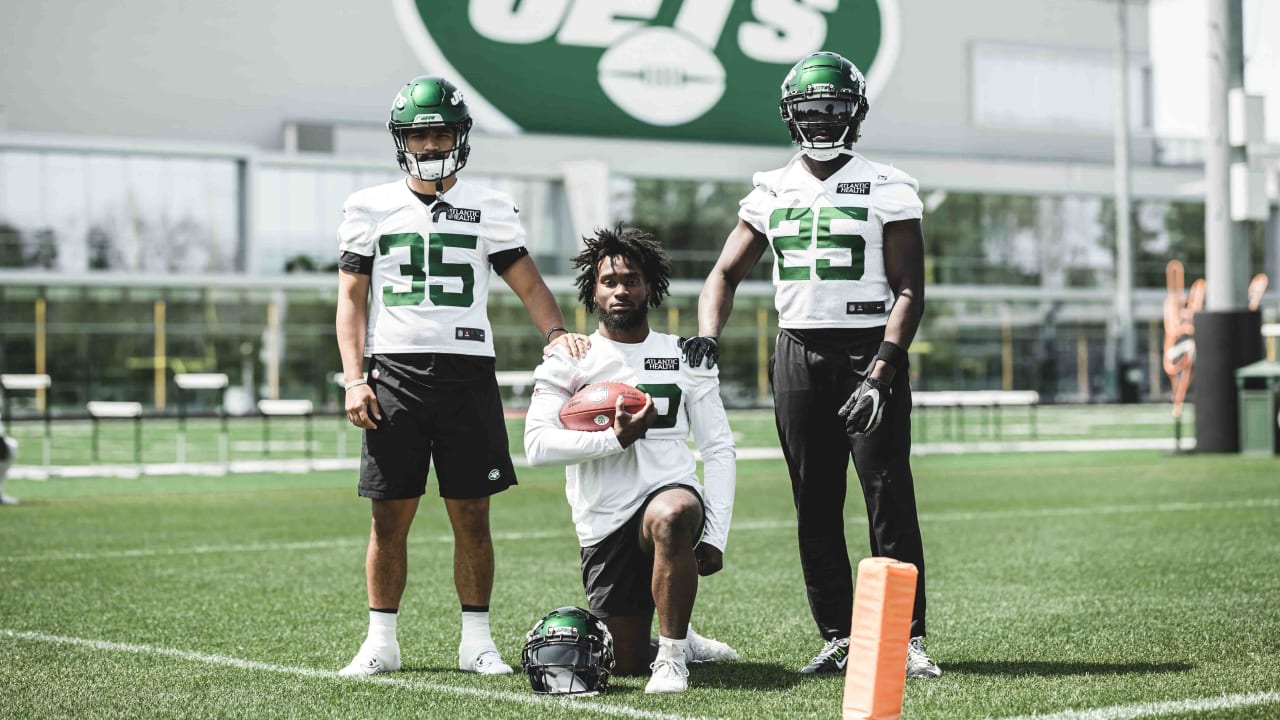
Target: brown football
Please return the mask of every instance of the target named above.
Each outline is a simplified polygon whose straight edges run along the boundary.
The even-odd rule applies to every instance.
[[[613,427],[617,398],[621,395],[624,399],[624,409],[631,414],[637,412],[644,406],[646,399],[644,394],[635,387],[617,382],[603,382],[586,385],[573,395],[563,407],[559,417],[565,429],[584,431],[599,431]]]

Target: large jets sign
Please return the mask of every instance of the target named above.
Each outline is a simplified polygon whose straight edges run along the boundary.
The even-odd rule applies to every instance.
[[[898,44],[897,0],[393,0],[402,29],[427,71],[445,75],[464,89],[478,124],[490,132],[532,132],[623,137],[654,137],[749,143],[785,144],[787,136],[777,112],[781,83],[791,65],[809,52],[828,49],[845,55],[866,73],[871,98],[884,85],[895,61]]]

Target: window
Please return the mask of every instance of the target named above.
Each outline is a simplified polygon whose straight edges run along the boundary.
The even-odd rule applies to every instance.
[[[1103,50],[1023,46],[1010,44],[978,43],[973,47],[973,121],[979,127],[1069,131],[1110,135],[1115,125],[1116,71],[1114,53]],[[1151,126],[1151,76],[1146,57],[1133,53],[1129,65],[1129,98],[1130,126],[1132,130],[1149,130]]]
[[[244,268],[239,238],[239,169],[235,159],[55,151],[0,150],[0,267],[17,268],[30,267],[70,273],[101,271],[116,272],[199,273],[230,272]]]

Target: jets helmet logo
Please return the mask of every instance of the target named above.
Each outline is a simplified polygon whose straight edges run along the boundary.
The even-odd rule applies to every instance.
[[[830,50],[848,57],[869,79],[868,95],[873,97],[891,73],[898,47],[898,0],[847,2],[826,0],[682,0],[621,3],[578,0],[393,0],[400,26],[424,66],[435,68],[465,89],[477,126],[496,132],[528,131],[560,134],[674,138],[776,144],[787,137],[777,114],[779,80],[797,60],[817,50]]]

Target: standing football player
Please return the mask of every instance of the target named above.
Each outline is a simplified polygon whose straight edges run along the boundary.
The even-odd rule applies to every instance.
[[[0,417],[0,505],[16,505],[20,502],[14,497],[7,495],[3,492],[3,483],[8,470],[15,460],[18,444],[16,440],[6,436],[2,417]]]
[[[688,662],[737,659],[737,653],[726,644],[697,635],[688,627],[700,576],[720,571],[731,520],[736,474],[734,441],[720,397],[717,368],[694,368],[682,362],[678,337],[650,331],[647,310],[660,305],[669,288],[670,265],[658,242],[645,232],[599,230],[574,259],[580,301],[600,319],[586,356],[579,361],[559,347],[535,370],[535,388],[526,420],[525,449],[530,465],[566,465],[566,494],[581,547],[580,560],[590,611],[603,619],[614,639],[618,674],[636,674],[651,666],[647,693],[677,693],[688,689]],[[601,382],[624,382],[647,394],[643,408],[631,415],[618,398],[614,425],[598,432],[567,430],[558,418],[563,405],[584,385]],[[656,607],[660,635],[656,657],[650,665],[649,632]],[[686,443],[691,431],[703,459],[705,484],[699,483],[694,455]]]
[[[587,337],[566,333],[561,311],[525,247],[525,234],[510,196],[457,178],[467,161],[472,120],[462,93],[447,79],[428,75],[411,80],[396,95],[388,124],[405,179],[355,192],[347,199],[338,235],[341,251],[336,327],[345,384],[345,410],[351,423],[365,429],[358,492],[372,501],[372,527],[365,563],[370,618],[367,638],[341,676],[397,671],[402,664],[395,623],[407,576],[407,536],[426,485],[431,460],[455,538],[454,581],[461,608],[460,669],[483,674],[508,674],[513,669],[501,659],[491,635],[488,613],[495,569],[489,523],[489,497],[516,483],[495,373],[494,345],[487,310],[491,268],[516,292],[545,340],[579,354],[585,352]]]
[[[818,52],[805,57],[790,70],[782,85],[781,115],[800,151],[783,168],[755,174],[751,193],[740,202],[739,219],[701,292],[698,311],[700,335],[684,344],[688,364],[713,366],[718,356],[718,337],[732,309],[734,291],[767,249],[776,257],[773,274],[780,331],[770,368],[778,433],[789,470],[798,524],[799,551],[809,603],[825,645],[801,673],[842,672],[847,658],[854,584],[843,527],[848,465],[851,453],[867,509],[872,554],[915,564],[919,571],[906,670],[908,677],[933,678],[942,674],[925,652],[925,566],[909,459],[911,394],[908,382],[908,350],[924,313],[924,248],[917,181],[900,170],[867,160],[851,150],[868,109],[863,75],[849,60],[831,52]]]

